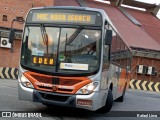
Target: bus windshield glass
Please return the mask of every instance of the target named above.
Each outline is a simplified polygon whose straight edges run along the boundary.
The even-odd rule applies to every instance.
[[[83,26],[75,27],[58,27],[44,26],[42,23],[41,25],[33,26],[26,26],[24,32],[22,47],[21,61],[21,65],[25,67],[26,68],[43,72],[56,73],[78,74],[95,72],[98,68],[100,59],[100,53],[101,55],[100,49],[101,29],[95,29],[91,27],[87,28],[81,27]]]

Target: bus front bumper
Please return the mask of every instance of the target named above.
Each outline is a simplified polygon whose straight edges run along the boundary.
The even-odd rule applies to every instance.
[[[41,91],[24,87],[20,82],[18,85],[18,95],[20,100],[26,100],[28,101],[39,102],[43,104],[51,105],[55,105],[68,107],[72,107],[85,109],[89,110],[94,111],[98,109],[104,105],[105,104],[100,101],[103,97],[103,102],[104,100],[104,93],[103,96],[100,93],[94,92],[92,94],[86,95],[64,94]]]

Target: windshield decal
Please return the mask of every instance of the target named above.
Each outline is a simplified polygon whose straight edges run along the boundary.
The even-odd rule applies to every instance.
[[[36,48],[32,48],[32,55],[39,56],[44,56],[44,51],[43,50],[39,50]]]
[[[70,63],[60,63],[60,69],[64,69],[75,70],[88,70],[88,64],[84,64]]]
[[[59,59],[59,61],[65,61],[65,55],[64,54],[60,54]]]

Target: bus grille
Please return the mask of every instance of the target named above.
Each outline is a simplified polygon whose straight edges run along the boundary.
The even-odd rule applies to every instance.
[[[70,77],[54,76],[46,75],[38,73],[28,71],[24,73],[24,76],[30,80],[35,88],[35,89],[43,91],[59,93],[68,94],[74,94],[81,88],[87,84],[91,83],[92,82],[89,78],[85,77]]]
[[[61,96],[48,94],[42,93],[40,93],[43,99],[54,101],[65,102],[68,100],[69,96]]]

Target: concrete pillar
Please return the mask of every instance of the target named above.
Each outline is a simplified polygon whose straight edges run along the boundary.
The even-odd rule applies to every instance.
[[[146,11],[150,12],[156,16],[158,12],[160,9],[160,4],[155,7],[150,9],[146,9]]]
[[[110,0],[110,3],[113,4],[118,7],[122,5],[121,4],[123,3],[123,0]]]

